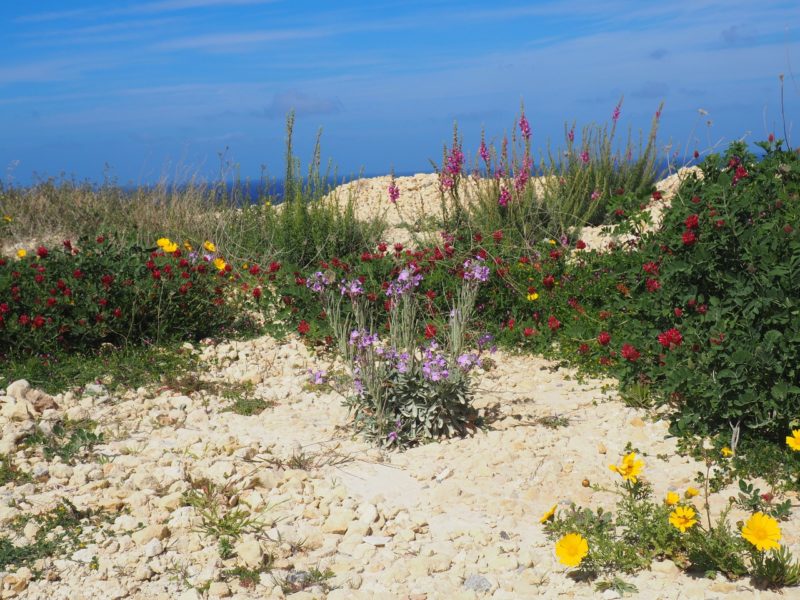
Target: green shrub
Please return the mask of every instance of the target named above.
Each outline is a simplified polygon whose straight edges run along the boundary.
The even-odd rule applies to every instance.
[[[49,249],[42,245],[24,257],[14,260],[0,259],[0,348],[9,355],[37,354],[59,350],[81,351],[97,347],[104,342],[115,344],[151,344],[173,339],[195,339],[220,333],[236,321],[240,308],[248,298],[234,283],[239,275],[221,258],[177,249],[168,253],[162,249],[112,244],[103,236],[92,239],[84,239],[75,244],[65,241],[61,249]]]

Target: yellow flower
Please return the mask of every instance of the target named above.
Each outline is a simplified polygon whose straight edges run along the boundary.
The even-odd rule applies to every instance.
[[[216,250],[216,246],[213,242],[206,240],[203,245],[204,249],[209,252],[215,252]]]
[[[157,246],[163,249],[166,246],[172,243],[169,238],[162,237],[157,240]]]
[[[530,301],[535,301],[539,298],[539,294],[535,292],[527,295],[527,300]]]
[[[622,458],[622,465],[609,465],[609,469],[617,473],[625,479],[633,483],[637,483],[637,477],[644,466],[644,462],[640,460],[636,460],[636,454],[633,452]]]
[[[696,488],[690,487],[688,488],[687,488],[684,494],[685,498],[690,499],[696,496],[700,493]]]
[[[792,450],[796,451],[800,451],[800,430],[792,430],[792,435],[786,437],[786,443]]]
[[[223,259],[218,257],[213,260],[213,264],[219,271],[223,271],[226,267],[226,263]]]
[[[555,547],[556,555],[561,563],[568,567],[577,567],[588,554],[588,544],[587,540],[577,533],[569,533],[558,540]]]
[[[3,219],[6,223],[8,223],[12,222],[13,218],[9,215],[5,215],[4,214]]]
[[[188,251],[192,251],[192,246],[188,240],[185,240],[183,243],[183,247]]]
[[[781,531],[777,521],[771,517],[760,512],[753,514],[741,530],[741,534],[743,538],[755,546],[757,550],[762,551],[773,549],[777,549],[780,547]]]
[[[245,270],[247,270],[249,268],[249,264],[247,263],[243,263],[242,265],[242,269]]]
[[[679,506],[669,515],[669,522],[683,533],[697,523],[696,512],[692,507],[685,507]]]
[[[728,458],[732,456],[733,456],[734,452],[727,446],[726,446],[722,448],[721,453],[724,458]]]
[[[677,492],[673,491],[668,491],[665,498],[665,503],[670,506],[676,505],[680,500],[680,496]]]
[[[24,258],[27,254],[27,251],[24,249],[18,249],[16,253],[17,257],[20,259]]]
[[[549,520],[554,517],[557,508],[557,504],[554,504],[540,519],[540,524],[543,524]]]
[[[549,242],[552,245],[556,245],[556,240],[552,239],[550,239]]]
[[[166,253],[172,253],[178,250],[178,248],[177,244],[173,242],[169,242],[168,244],[162,247],[163,251]]]

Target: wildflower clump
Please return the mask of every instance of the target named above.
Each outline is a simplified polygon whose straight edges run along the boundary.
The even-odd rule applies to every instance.
[[[378,295],[365,289],[365,278],[339,279],[332,273],[317,272],[306,278],[306,286],[319,297],[340,353],[347,361],[354,387],[345,402],[352,414],[356,428],[368,438],[384,446],[401,447],[445,436],[464,435],[477,425],[477,413],[472,406],[471,372],[482,364],[481,348],[470,350],[464,346],[479,287],[489,279],[490,271],[481,258],[467,258],[459,265],[460,284],[443,327],[424,322],[420,314],[423,306],[430,306],[431,293],[421,294],[420,289],[425,278],[421,268],[414,263],[396,266],[394,277],[382,286],[387,332],[379,331],[374,310]]]
[[[619,574],[632,573],[649,568],[654,560],[670,559],[681,568],[711,574],[720,573],[734,580],[748,574],[765,587],[782,587],[800,584],[800,563],[794,560],[788,549],[780,544],[782,536],[778,518],[789,518],[786,504],[775,504],[771,493],[762,495],[741,481],[739,498],[731,497],[728,504],[714,521],[711,514],[709,498],[712,486],[706,481],[704,497],[696,505],[694,499],[702,493],[691,486],[682,495],[669,489],[660,502],[653,498],[653,486],[644,479],[644,463],[636,459],[636,453],[630,450],[623,457],[620,465],[611,465],[611,469],[623,478],[611,489],[592,484],[593,490],[617,494],[616,510],[582,508],[574,504],[556,514],[556,504],[538,520],[555,544],[554,549],[560,563],[579,572],[589,579],[598,579],[597,590],[613,588],[635,591],[634,587],[619,578]],[[730,523],[728,516],[733,508],[760,507],[735,529]],[[718,454],[715,459],[709,452],[708,470],[716,463],[723,470],[731,463]]]

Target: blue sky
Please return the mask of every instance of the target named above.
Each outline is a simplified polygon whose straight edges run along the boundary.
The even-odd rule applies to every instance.
[[[659,101],[665,101],[659,138],[661,145],[704,150],[720,140],[763,139],[771,131],[781,132],[779,73],[784,73],[787,128],[800,123],[800,1],[706,0],[665,2],[597,0],[505,2],[424,0],[324,1],[282,0],[154,0],[105,2],[98,0],[0,2],[0,179],[26,184],[35,176],[65,175],[99,182],[106,172],[123,183],[146,183],[164,178],[213,177],[219,172],[220,152],[246,176],[258,178],[263,164],[271,176],[283,173],[284,116],[292,107],[297,113],[296,150],[305,163],[319,128],[323,128],[323,157],[332,159],[342,174],[428,171],[458,121],[468,153],[475,153],[483,126],[490,141],[512,127],[522,99],[533,129],[535,149],[563,136],[564,121],[607,121],[620,95],[625,95],[620,126],[647,129]],[[794,127],[793,145],[800,145],[800,127]]]

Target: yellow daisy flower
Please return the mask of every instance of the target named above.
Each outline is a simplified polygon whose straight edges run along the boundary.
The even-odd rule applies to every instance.
[[[216,250],[216,245],[212,242],[208,240],[206,240],[203,245],[204,249],[209,252],[215,252]]]
[[[20,259],[24,258],[27,254],[27,251],[24,249],[18,249],[16,253],[16,256]]]
[[[558,540],[555,546],[556,555],[561,563],[568,567],[577,567],[588,554],[588,544],[587,540],[577,533],[569,533]]]
[[[539,294],[534,292],[527,295],[527,300],[530,301],[535,301],[539,298]]]
[[[721,453],[724,458],[730,458],[734,453],[730,447],[726,446],[722,448]]]
[[[554,517],[557,508],[557,504],[554,504],[540,519],[540,524],[543,524],[549,520]]]
[[[757,550],[762,551],[773,549],[777,549],[780,547],[781,531],[777,521],[771,517],[760,512],[756,512],[750,518],[740,531],[743,538],[755,546]]]
[[[191,252],[193,248],[189,241],[187,240],[186,239],[183,243],[183,247],[188,251]]]
[[[672,506],[677,504],[680,500],[680,496],[677,492],[673,491],[668,491],[665,498],[665,502],[668,506]]]
[[[687,507],[679,506],[669,515],[669,522],[683,533],[685,532],[697,523],[696,512],[692,507]]]
[[[213,265],[220,271],[224,270],[226,267],[226,263],[223,259],[218,257],[213,260]]]
[[[165,237],[164,237],[157,239],[157,246],[162,249],[166,246],[172,243],[170,239]]]
[[[684,494],[685,498],[690,499],[700,494],[699,490],[693,487],[688,487],[690,488],[687,488]]]
[[[172,242],[170,242],[170,243],[162,247],[163,251],[166,253],[172,253],[178,250],[178,247],[176,243]]]
[[[792,450],[796,451],[800,451],[800,429],[796,430],[792,430],[792,435],[786,437],[786,443]]]
[[[644,466],[644,462],[640,460],[636,460],[636,453],[632,452],[623,458],[621,465],[609,465],[610,470],[619,474],[624,479],[636,484],[637,478]]]

